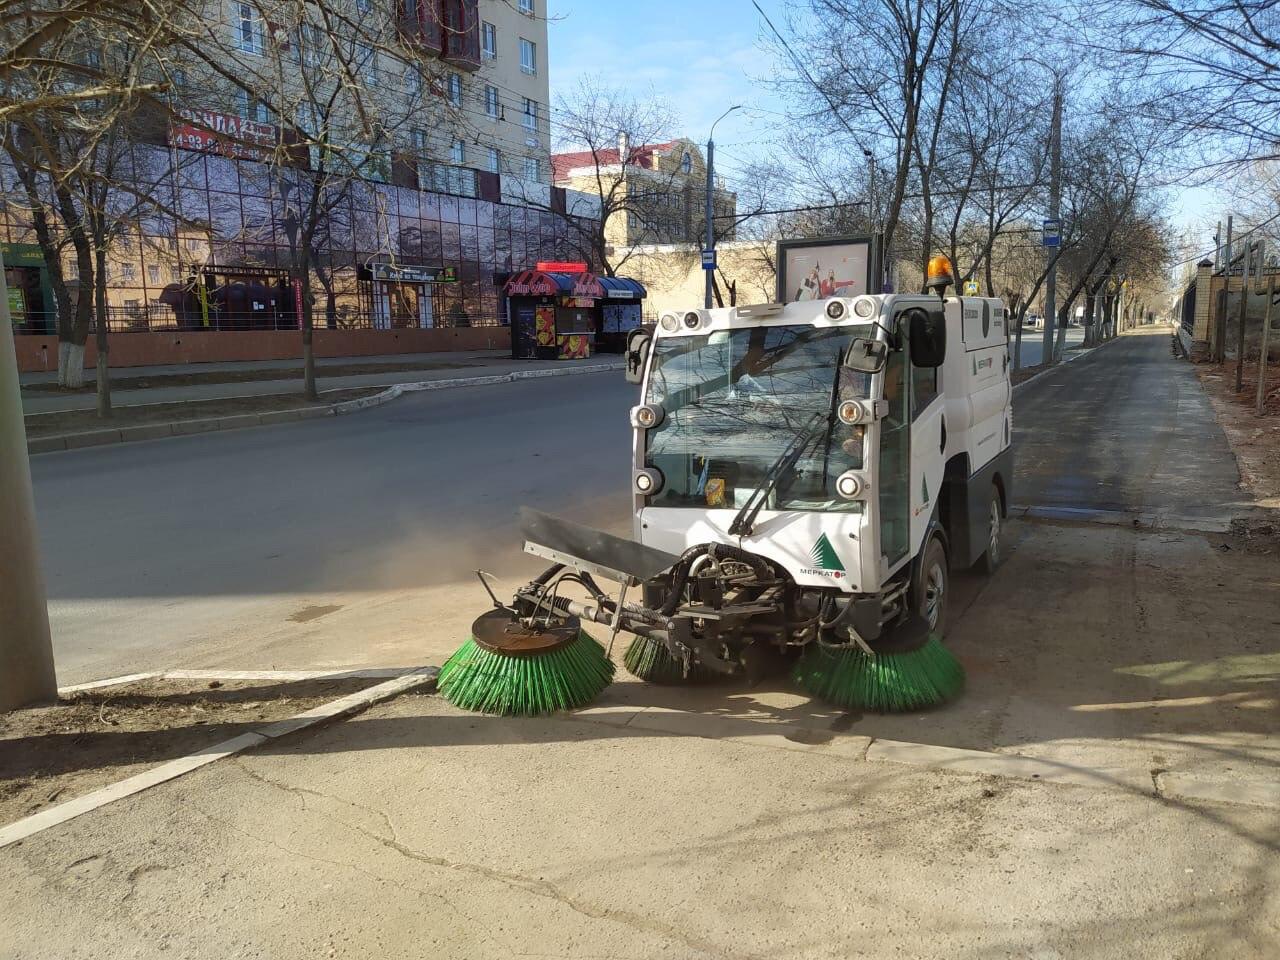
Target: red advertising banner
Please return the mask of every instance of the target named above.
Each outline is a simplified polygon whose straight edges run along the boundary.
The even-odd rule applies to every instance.
[[[279,132],[275,125],[248,120],[237,116],[206,111],[181,108],[170,122],[169,145],[181,149],[217,153],[230,157],[259,160],[264,159],[274,151],[279,141]]]

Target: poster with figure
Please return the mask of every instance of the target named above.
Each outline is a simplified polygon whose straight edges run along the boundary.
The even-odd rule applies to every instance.
[[[778,242],[778,302],[810,301],[839,297],[851,297],[877,291],[872,281],[874,268],[878,259],[878,251],[872,237],[844,237],[812,240],[786,240]]]

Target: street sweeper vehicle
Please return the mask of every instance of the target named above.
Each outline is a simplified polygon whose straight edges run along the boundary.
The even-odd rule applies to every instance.
[[[640,680],[675,683],[738,674],[752,681],[784,662],[800,688],[841,706],[879,710],[917,709],[950,699],[964,685],[961,665],[944,646],[951,571],[976,565],[989,573],[1001,561],[1001,532],[1012,489],[1012,428],[1006,310],[999,299],[945,296],[951,266],[935,257],[929,294],[885,294],[665,313],[654,328],[632,332],[626,376],[641,389],[630,415],[634,539],[621,538],[531,510],[521,511],[525,549],[553,564],[540,575],[476,620],[471,637],[442,668],[438,689],[459,707],[497,713],[532,714],[582,706],[609,684],[614,668],[604,648],[581,629],[583,623],[599,624],[610,639],[629,634],[623,663]]]

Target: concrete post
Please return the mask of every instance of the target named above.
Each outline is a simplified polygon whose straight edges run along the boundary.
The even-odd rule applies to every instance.
[[[56,698],[57,691],[43,577],[39,562],[34,507],[16,357],[6,283],[0,261],[0,556],[4,562],[4,573],[0,577],[0,712]]]

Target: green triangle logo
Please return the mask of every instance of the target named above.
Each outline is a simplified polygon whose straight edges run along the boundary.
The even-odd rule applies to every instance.
[[[812,548],[810,556],[815,568],[834,571],[844,571],[845,569],[827,536],[824,532],[819,537]]]
[[[927,483],[927,477],[922,476],[922,489],[921,493],[922,499],[922,506],[927,504],[930,498]]]

